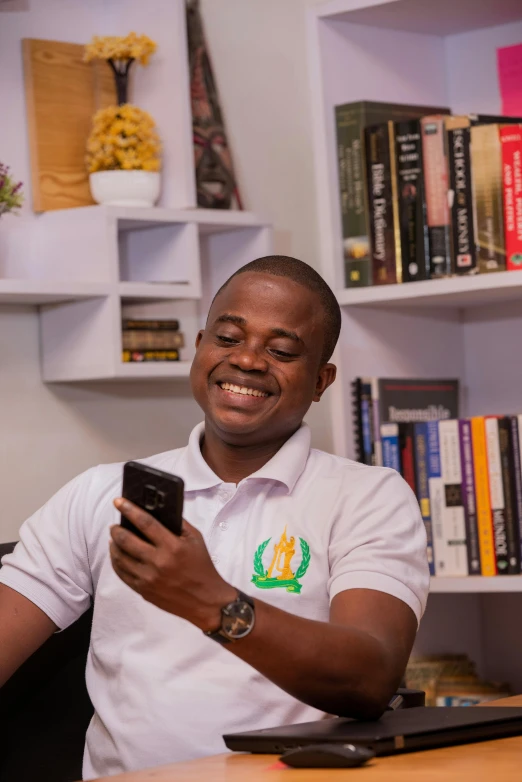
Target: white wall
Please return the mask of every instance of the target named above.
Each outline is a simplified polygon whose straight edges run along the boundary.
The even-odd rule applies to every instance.
[[[0,311],[0,541],[15,540],[20,523],[56,489],[80,471],[96,463],[132,458],[184,445],[191,427],[200,419],[199,410],[191,398],[188,383],[147,383],[92,384],[81,386],[44,386],[40,380],[38,362],[38,319],[35,310],[3,306]],[[203,14],[245,206],[268,217],[276,226],[276,252],[291,254],[317,266],[314,188],[306,64],[304,7],[309,0],[202,0]],[[1,89],[2,105],[19,108],[3,116],[3,122],[16,122],[17,143],[26,136],[19,99],[22,89],[20,68],[12,69],[5,50],[0,47],[0,71],[12,74]],[[315,406],[310,418],[315,446],[329,449],[331,443],[326,400]],[[5,138],[0,128],[0,161],[9,156]],[[24,0],[19,6],[34,9],[40,0]],[[8,38],[4,15],[0,10],[0,27]],[[6,83],[13,96],[13,102],[5,92]],[[28,156],[24,138],[23,155]]]

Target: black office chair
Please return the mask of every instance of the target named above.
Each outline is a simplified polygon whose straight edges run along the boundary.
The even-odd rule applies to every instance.
[[[92,608],[63,632],[55,634],[32,655],[0,690],[0,782],[74,782],[82,778],[82,763],[85,735],[93,710],[85,685],[85,670],[92,620]],[[390,703],[392,708],[405,708],[424,705],[424,692],[400,688]],[[15,543],[0,544],[0,558],[14,549]]]

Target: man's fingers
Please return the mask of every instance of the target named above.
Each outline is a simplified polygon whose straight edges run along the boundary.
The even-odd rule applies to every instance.
[[[164,542],[172,539],[173,534],[152,516],[131,502],[122,498],[116,498],[114,502],[115,507],[145,535],[153,545],[158,546]]]
[[[112,540],[117,546],[122,551],[134,559],[140,562],[148,560],[155,550],[155,547],[149,543],[139,538],[131,531],[124,528],[120,525],[115,525],[110,528],[110,533]]]

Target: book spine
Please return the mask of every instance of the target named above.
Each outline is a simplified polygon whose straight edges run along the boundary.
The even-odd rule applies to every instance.
[[[449,171],[449,189],[451,209],[451,220],[452,270],[457,274],[464,274],[475,273],[477,269],[475,240],[473,216],[472,177],[470,150],[470,127],[465,127],[448,129],[447,136]]]
[[[366,128],[364,132],[365,136],[366,162],[371,259],[373,285],[397,283],[395,244],[395,231],[393,211],[389,127],[392,122]]]
[[[179,361],[179,352],[176,350],[156,350],[140,351],[122,350],[122,360],[124,363],[143,362],[166,361]]]
[[[379,384],[377,378],[371,378],[370,382],[371,384],[372,411],[373,415],[373,440],[374,463],[377,466],[383,466],[382,455],[382,445],[380,435],[380,421],[379,398]]]
[[[401,474],[417,497],[417,490],[415,477],[414,456],[414,434],[413,423],[402,423],[398,425],[399,433],[399,442],[401,469]]]
[[[443,534],[442,529],[442,499],[434,513],[432,495],[434,494],[441,493],[443,489],[441,476],[438,425],[438,421],[431,421],[426,423],[427,441],[427,464],[429,507],[431,521],[433,553],[433,567],[430,562],[430,574],[435,575],[437,571],[436,567],[437,553],[437,538],[440,540]],[[440,488],[437,490],[437,481],[440,481]]]
[[[179,321],[176,319],[163,320],[131,319],[124,319],[122,322],[122,331],[133,330],[158,331],[170,331],[177,332],[179,329]]]
[[[520,439],[521,437],[519,416],[510,416],[511,434],[511,444],[513,463],[512,476],[512,488],[518,528],[518,534],[521,548],[520,552],[521,568],[522,566],[522,454],[520,446]]]
[[[489,489],[489,474],[488,467],[484,417],[473,417],[471,421],[472,443],[474,472],[475,494],[477,514],[477,522],[482,576],[494,576],[497,572],[491,508]]]
[[[507,415],[498,419],[498,428],[500,459],[503,492],[504,496],[505,523],[508,567],[506,572],[511,575],[518,574],[520,570],[520,536],[519,536],[515,489],[513,482],[514,478],[514,456],[512,444],[511,419]]]
[[[485,417],[486,446],[488,466],[489,486],[490,503],[492,512],[495,552],[498,574],[506,574],[508,570],[508,553],[506,529],[505,510],[500,452],[498,419],[494,417]]]
[[[382,462],[384,467],[388,467],[394,469],[400,473],[401,469],[399,438],[399,429],[398,424],[381,424],[380,429],[382,448]]]
[[[402,282],[416,281],[428,278],[429,264],[429,251],[426,218],[426,209],[423,179],[422,145],[419,120],[395,122],[395,153],[402,269]]]
[[[466,539],[465,517],[462,494],[462,474],[460,454],[458,420],[439,421],[439,430],[441,474],[444,491],[442,501],[443,546],[441,552],[437,551],[437,574],[448,576],[463,576],[468,575],[468,559]]]
[[[467,549],[468,557],[468,569],[470,575],[481,575],[480,551],[477,521],[477,513],[475,496],[474,473],[471,426],[470,420],[459,420],[459,429],[460,451],[462,474],[462,492],[465,517]]]
[[[182,332],[178,332],[163,330],[139,330],[126,330],[122,332],[122,348],[129,350],[169,350],[178,349],[184,346],[184,336]]]
[[[421,119],[422,147],[424,170],[424,180],[426,199],[426,215],[428,230],[429,254],[429,277],[434,278],[451,276],[450,229],[450,217],[448,199],[448,165],[446,149],[444,118],[440,116],[429,116]]]
[[[371,265],[364,177],[364,154],[362,114],[361,107],[344,105],[335,107],[337,153],[344,261],[345,267],[345,282],[347,287],[363,287],[371,284]]]
[[[427,539],[427,555],[431,575],[435,575],[434,562],[434,555],[433,538],[429,496],[428,453],[428,432],[427,423],[416,423],[414,426],[414,449],[417,495],[421,512],[425,527]]]
[[[498,271],[506,268],[505,253],[503,205],[502,159],[498,124],[490,125],[471,125],[471,156],[473,175],[472,182],[477,262],[478,270],[482,273]]]
[[[373,415],[372,408],[371,385],[363,379],[361,381],[361,406],[362,428],[363,458],[364,463],[368,465],[373,465]]]
[[[506,266],[508,270],[514,270],[522,268],[522,127],[513,125],[500,127],[500,136],[502,148],[503,188],[504,212],[504,223],[506,254]]]
[[[363,445],[362,420],[361,405],[361,378],[356,378],[351,385],[351,398],[352,408],[353,430],[355,450],[355,459],[359,462],[364,462]]]

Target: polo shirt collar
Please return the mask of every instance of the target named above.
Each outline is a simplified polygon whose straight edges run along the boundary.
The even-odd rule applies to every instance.
[[[289,438],[274,456],[261,469],[249,476],[244,480],[261,479],[267,479],[284,484],[291,493],[306,464],[310,450],[311,435],[309,427],[303,423],[299,429]],[[203,458],[201,451],[201,442],[204,432],[204,421],[195,427],[190,434],[189,441],[182,459],[178,462],[177,473],[184,479],[186,491],[194,491],[207,489],[224,483],[213,471]]]

